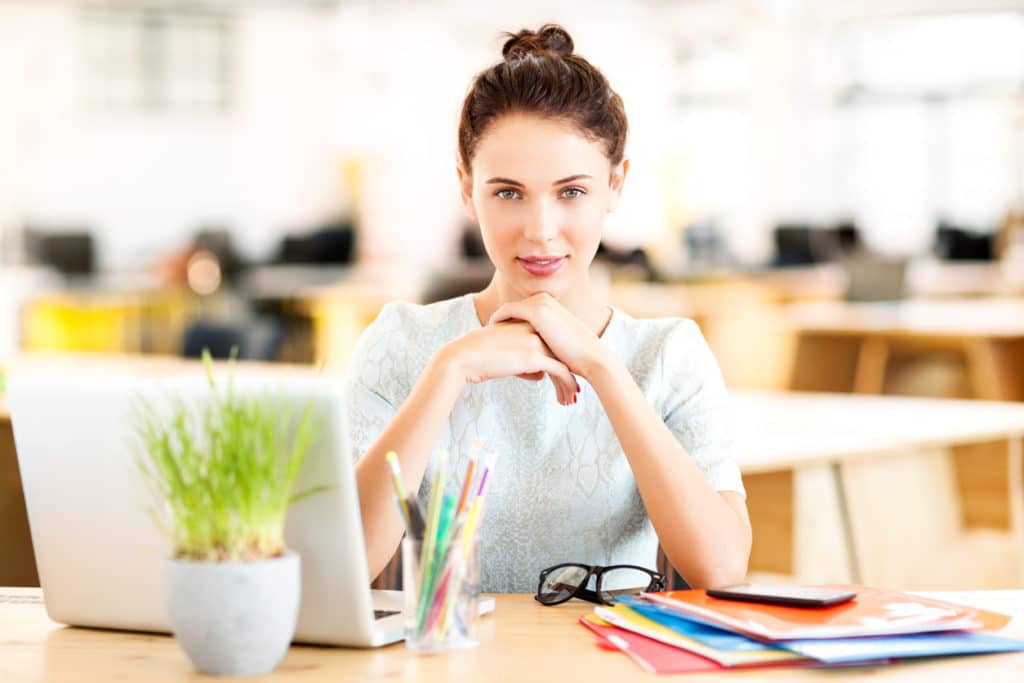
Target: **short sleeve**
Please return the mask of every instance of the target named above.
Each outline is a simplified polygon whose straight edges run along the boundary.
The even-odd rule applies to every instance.
[[[667,334],[661,356],[661,384],[664,422],[693,460],[713,488],[720,491],[734,491],[746,497],[739,469],[734,459],[732,424],[727,392],[721,372],[712,352],[696,324],[690,320],[683,320]]]
[[[377,318],[361,335],[352,353],[344,379],[344,397],[346,422],[353,461],[357,461],[374,443],[392,419],[400,402],[396,400],[396,390],[404,370],[399,365],[402,356],[392,351],[396,336],[401,330],[394,308],[389,304],[383,308]]]

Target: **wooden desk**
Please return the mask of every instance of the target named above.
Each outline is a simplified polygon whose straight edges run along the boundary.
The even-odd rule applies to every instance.
[[[885,393],[892,388],[890,383],[894,361],[940,355],[951,357],[962,364],[968,380],[964,397],[1024,401],[1024,299],[952,299],[890,303],[868,303],[820,302],[797,304],[782,311],[798,335],[790,383],[790,389],[810,391],[851,391],[859,393]]]
[[[1022,436],[1024,432],[1024,404],[896,397],[734,391],[733,398],[737,439],[735,453],[743,474],[754,533],[750,572],[779,574],[807,582],[859,581],[908,589],[1019,586],[1024,579],[1024,479]]]
[[[31,540],[17,459],[9,410],[5,396],[0,393],[0,584],[16,586],[38,586],[39,582],[34,559],[34,552]]]
[[[278,306],[285,317],[307,337],[302,343],[308,361],[317,366],[345,367],[359,336],[376,317],[385,304],[394,300],[419,301],[430,274],[422,272],[396,271],[393,267],[357,266],[339,268],[312,266],[267,266],[252,269],[245,274],[240,291],[248,299],[261,304]]]
[[[907,273],[907,288],[914,297],[958,297],[981,296],[1006,296],[1020,293],[1024,288],[1018,274],[1014,272],[1012,265],[995,261],[970,261],[962,262],[921,259],[911,263]]]
[[[735,453],[744,475],[755,534],[751,570],[818,582],[859,580],[904,588],[1010,587],[1024,584],[1024,467],[1021,463],[1024,405],[936,399],[737,391],[733,393],[737,440]],[[200,372],[200,363],[167,357],[42,354],[22,358],[19,363],[37,363],[61,373],[91,368],[91,372],[124,371],[125,364],[148,376]],[[0,471],[18,471],[8,422],[8,450],[4,453],[0,420],[0,454],[9,465]],[[22,503],[20,517],[2,517],[28,543],[28,532]],[[265,364],[266,371],[315,374],[314,367]],[[31,546],[7,555],[32,562]],[[7,484],[18,496],[5,495],[2,501],[20,500],[20,481]],[[238,371],[262,366],[245,362]]]
[[[408,652],[401,643],[377,650],[356,650],[293,646],[278,669],[265,680],[343,683],[347,681],[558,681],[655,681],[624,655],[597,647],[593,634],[577,623],[578,617],[592,611],[593,605],[578,600],[551,608],[536,604],[529,594],[498,595],[495,614],[481,618],[481,645],[471,650],[436,656],[421,656]],[[134,634],[61,627],[48,619],[41,604],[0,604],[0,679],[8,683],[46,683],[60,681],[186,681],[199,677],[184,654],[170,636]],[[699,675],[698,681],[770,680],[829,681],[860,679],[867,674],[875,681],[936,683],[970,680],[990,682],[1020,680],[1024,653],[1015,653],[929,660],[896,665],[831,670],[783,669]],[[1024,637],[1024,594],[1020,591],[976,592],[933,594],[945,599],[1013,614],[1015,618],[1002,632],[1009,636]]]

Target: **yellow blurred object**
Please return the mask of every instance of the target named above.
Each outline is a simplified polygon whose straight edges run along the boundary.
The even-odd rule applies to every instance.
[[[111,353],[179,353],[190,304],[187,293],[172,290],[148,293],[74,294],[63,293],[39,297],[27,305],[22,313],[23,349],[41,351],[72,350]]]
[[[342,195],[345,199],[348,206],[347,208],[354,213],[362,195],[364,177],[365,175],[365,162],[362,158],[356,157],[351,157],[344,160],[341,165],[342,177]]]

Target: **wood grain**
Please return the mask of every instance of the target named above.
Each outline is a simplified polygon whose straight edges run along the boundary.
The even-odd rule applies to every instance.
[[[554,608],[539,606],[528,594],[497,595],[497,612],[481,619],[481,645],[473,650],[434,656],[418,656],[398,644],[375,650],[358,650],[293,646],[277,671],[261,680],[341,683],[351,681],[585,681],[652,681],[652,677],[621,654],[597,648],[592,634],[577,623],[578,617],[591,611],[594,605],[576,600]],[[134,634],[61,627],[48,620],[41,605],[0,605],[0,680],[10,683],[141,681],[156,683],[197,680],[198,675],[171,637],[158,635]],[[1024,653],[942,659],[896,665],[827,671],[784,669],[700,675],[700,682],[747,680],[768,681],[860,680],[867,675],[873,680],[912,683],[938,683],[968,680],[992,682],[1018,681],[1024,664]],[[1019,591],[973,592],[935,596],[1024,616],[1024,595]],[[1008,635],[1024,636],[1024,621],[1018,617],[1003,631]]]

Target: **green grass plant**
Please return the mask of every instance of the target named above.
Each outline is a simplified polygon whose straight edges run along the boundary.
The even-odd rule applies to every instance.
[[[143,449],[136,461],[158,504],[152,511],[160,529],[173,540],[173,557],[196,561],[249,561],[279,556],[285,551],[284,528],[287,509],[292,503],[328,487],[318,486],[297,492],[293,490],[305,459],[318,434],[311,403],[300,413],[268,395],[238,396],[233,389],[234,353],[229,361],[226,385],[218,384],[209,353],[204,351],[203,358],[210,389],[210,399],[188,406],[179,396],[168,397],[170,410],[160,410],[153,401],[140,400],[134,429]]]

